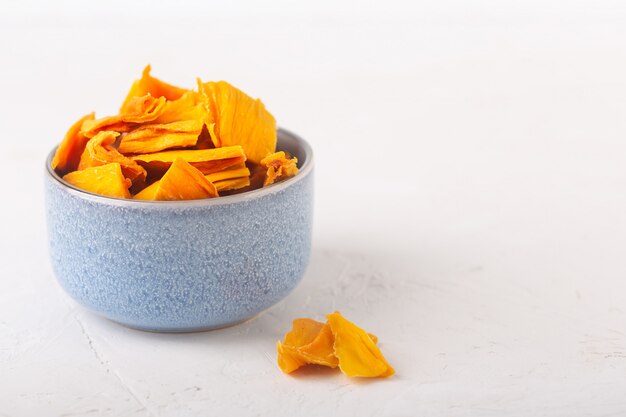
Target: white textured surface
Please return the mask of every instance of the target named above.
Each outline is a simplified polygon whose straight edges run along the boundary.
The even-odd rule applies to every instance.
[[[162,3],[113,1],[89,7],[79,1],[2,3],[0,7],[0,130],[2,154],[0,161],[0,416],[315,415],[401,416],[626,415],[626,5],[620,1],[508,1],[383,3],[385,4],[312,2],[295,7],[291,2],[220,4],[186,1],[170,12]],[[317,200],[313,260],[304,282],[287,300],[251,322],[226,330],[190,335],[149,334],[125,329],[84,312],[63,294],[51,277],[46,251],[41,179],[44,156],[71,123],[86,111],[112,112],[146,62],[152,62],[155,75],[190,87],[196,74],[208,79],[223,78],[264,99],[281,124],[310,140],[317,153]],[[321,317],[335,308],[380,337],[382,349],[399,373],[389,381],[353,382],[335,372],[305,372],[293,378],[282,374],[275,365],[274,344],[296,316]],[[152,4],[144,13],[137,4]]]

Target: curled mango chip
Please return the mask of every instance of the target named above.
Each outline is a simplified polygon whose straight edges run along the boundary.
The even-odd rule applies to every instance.
[[[305,346],[314,341],[321,330],[324,326],[324,324],[308,318],[293,319],[293,326],[291,331],[286,334],[283,343],[277,341],[278,359],[279,365],[284,372],[290,373],[307,364],[308,362],[306,358],[298,352],[298,348]]]
[[[130,198],[130,194],[128,190],[132,182],[123,176],[121,167],[119,163],[110,163],[105,165],[91,167],[66,174],[62,179],[73,185],[87,191],[112,197],[125,198]]]
[[[208,109],[203,101],[200,100],[200,96],[195,91],[188,91],[179,98],[171,101],[167,101],[161,113],[153,122],[162,124],[186,120],[196,120],[200,121],[206,125],[210,124],[210,115]]]
[[[211,123],[208,127],[216,147],[239,145],[243,147],[249,160],[257,164],[266,156],[275,150],[277,138],[276,133],[276,122],[274,118],[266,109],[261,100],[252,98],[233,86],[224,81],[215,82],[199,83],[199,90],[204,97],[211,116]]]
[[[249,169],[243,164],[242,165],[229,168],[221,171],[206,175],[206,178],[210,181],[214,183],[220,181],[239,178],[244,177],[249,177],[250,173]]]
[[[234,178],[213,182],[218,192],[237,190],[250,186],[250,181],[249,177],[242,177],[238,178]]]
[[[348,376],[355,377],[385,377],[393,375],[395,371],[387,362],[381,352],[372,339],[365,331],[343,317],[338,311],[327,316],[328,322],[335,338],[334,345],[334,352],[338,359],[341,371]]]
[[[191,200],[218,197],[218,192],[215,186],[198,170],[181,158],[176,158],[162,178],[162,179],[152,184],[137,194],[134,198],[140,200]]]
[[[94,119],[94,112],[83,117],[70,127],[63,140],[57,149],[51,163],[52,168],[58,171],[62,174],[76,170],[78,166],[81,156],[89,139],[80,132],[83,123]]]
[[[138,179],[143,180],[146,178],[146,171],[136,162],[118,152],[112,145],[120,134],[116,132],[104,131],[99,133],[87,142],[86,147],[80,159],[78,170],[107,164],[115,162],[119,163],[125,176],[133,181]]]
[[[141,79],[134,82],[121,107],[120,113],[126,113],[132,105],[131,102],[134,97],[143,96],[147,94],[158,98],[163,97],[168,100],[176,100],[183,96],[188,90],[174,86],[151,76],[150,74],[151,66],[147,65],[143,71]]]
[[[265,176],[263,186],[267,186],[279,181],[283,180],[296,175],[298,173],[297,162],[297,158],[288,158],[284,151],[280,151],[267,156],[261,160],[260,165],[267,170]]]
[[[134,156],[131,159],[151,169],[158,170],[166,169],[178,158],[185,160],[198,169],[204,174],[208,174],[220,171],[233,166],[242,164],[246,160],[246,156],[241,146],[231,146],[227,147],[198,150],[174,150]]]
[[[154,121],[161,113],[164,109],[167,101],[162,97],[156,98],[149,94],[139,97],[132,97],[126,107],[126,111],[116,116],[109,116],[94,120],[88,120],[84,122],[81,129],[81,133],[88,137],[92,137],[99,132],[104,131],[128,132],[136,128],[138,124]]]
[[[309,343],[298,348],[297,350],[299,355],[305,359],[307,363],[317,364],[334,368],[338,366],[338,359],[334,352],[334,336],[330,327],[328,324],[324,324],[313,340]]]
[[[200,134],[204,125],[201,121],[195,120],[187,120],[162,124],[149,124],[138,128],[127,134],[122,137],[118,149],[119,152],[125,154],[149,153],[177,147],[189,147],[194,146],[197,142]]]
[[[214,184],[218,191],[218,192],[235,190],[250,186],[250,170],[243,164],[210,174],[206,175],[207,179]]]
[[[101,189],[88,182],[100,177],[87,169],[118,163],[125,181],[130,180],[130,198],[157,200],[210,198],[241,193],[261,188],[298,174],[297,160],[284,152],[276,152],[277,136],[275,119],[260,100],[252,98],[227,82],[203,82],[198,79],[196,89],[179,88],[152,76],[148,64],[139,79],[133,83],[117,114],[98,118],[93,113],[85,116],[71,126],[53,156],[51,167],[61,176],[80,171],[85,172],[67,177],[73,179],[87,176],[89,181],[75,182],[76,187],[82,185],[92,191]],[[94,171],[99,175],[113,168]],[[105,178],[105,186],[102,190],[112,188]],[[205,177],[201,180],[195,175],[196,171]],[[186,185],[184,178],[193,182]],[[116,196],[127,194],[116,191]]]
[[[323,323],[310,319],[294,319],[292,330],[286,334],[283,342],[277,341],[278,363],[279,367],[286,373],[290,373],[307,364],[316,364],[333,368],[338,367],[346,375],[352,377],[387,377],[393,375],[395,371],[386,361],[376,344],[378,340],[376,336],[368,333],[343,317],[338,311],[326,317],[328,321]]]

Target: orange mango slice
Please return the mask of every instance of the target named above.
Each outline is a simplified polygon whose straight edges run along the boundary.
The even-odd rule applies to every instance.
[[[275,151],[277,136],[275,119],[266,109],[261,100],[252,98],[233,86],[223,81],[215,82],[199,83],[199,92],[203,97],[210,114],[209,131],[216,147],[239,145],[243,147],[249,160],[257,164],[265,157]]]
[[[144,180],[146,177],[146,172],[144,168],[131,159],[121,154],[112,145],[120,134],[116,132],[104,131],[98,134],[89,140],[81,157],[78,167],[79,170],[91,167],[99,166],[115,162],[119,163],[125,176],[133,181],[138,180]]]
[[[153,122],[162,124],[185,120],[198,120],[208,125],[211,121],[209,111],[199,94],[193,91],[188,91],[177,100],[167,101],[161,113]]]
[[[183,96],[188,90],[174,86],[151,76],[150,74],[151,66],[147,64],[142,73],[142,77],[133,83],[129,92],[120,109],[120,113],[127,113],[134,97],[143,96],[149,94],[154,97],[158,98],[162,97],[168,100],[176,100]]]
[[[317,364],[334,368],[338,366],[338,359],[335,355],[334,350],[334,336],[329,325],[325,323],[313,341],[296,349],[298,354],[307,361],[307,363]]]
[[[71,126],[56,151],[51,163],[52,168],[63,174],[76,170],[78,166],[81,156],[89,139],[80,132],[83,123],[94,119],[95,114],[91,113],[83,117]]]
[[[219,192],[237,190],[250,186],[250,181],[249,177],[239,177],[241,178],[236,178],[219,181],[213,183],[218,191]]]
[[[156,98],[149,94],[139,97],[132,97],[127,107],[126,111],[116,116],[111,116],[105,117],[95,120],[88,120],[84,122],[81,129],[81,133],[88,137],[93,137],[98,133],[106,130],[120,132],[128,132],[132,130],[142,123],[152,122],[161,114],[165,107],[167,101],[162,97]]]
[[[290,373],[307,364],[308,360],[298,352],[298,348],[306,345],[314,341],[316,337],[324,326],[324,324],[308,318],[294,319],[292,330],[287,333],[284,338],[284,343],[277,341],[278,359],[278,363],[281,369],[286,373]]]
[[[292,330],[286,334],[283,343],[277,341],[278,363],[279,367],[286,373],[290,373],[307,364],[315,364],[334,368],[339,367],[344,374],[351,377],[384,377],[391,376],[394,372],[382,355],[376,344],[378,339],[375,335],[369,334],[341,316],[339,311],[327,316],[328,321],[323,323],[310,319],[294,319]]]
[[[174,147],[187,147],[194,146],[197,142],[204,125],[202,121],[192,119],[164,124],[148,124],[138,128],[127,134],[122,137],[118,149],[119,153],[126,154],[151,153]]]
[[[372,339],[365,331],[343,317],[338,311],[327,316],[329,325],[335,338],[334,343],[334,351],[339,363],[340,370],[349,377],[385,377],[393,375],[395,371],[387,362],[381,352]]]
[[[204,177],[202,173],[183,159],[176,158],[162,178],[162,179],[152,184],[133,197],[139,200],[192,200],[218,197],[218,192],[214,185]]]
[[[262,159],[260,163],[261,166],[266,169],[265,179],[263,185],[264,187],[272,184],[276,182],[281,181],[296,175],[298,173],[297,162],[297,158],[294,157],[289,159],[283,150],[269,155]]]
[[[241,166],[234,167],[210,174],[206,175],[206,178],[213,183],[225,180],[234,179],[244,177],[249,177],[250,171],[245,165],[241,164]]]
[[[250,186],[250,170],[243,164],[221,171],[206,175],[206,178],[216,186],[218,192],[235,190]]]
[[[130,180],[126,179],[122,173],[121,165],[118,163],[111,163],[104,165],[91,167],[66,174],[63,178],[65,181],[77,187],[90,192],[107,196],[121,198],[130,198],[130,194],[128,190],[131,184]]]
[[[246,160],[246,156],[241,146],[228,146],[230,147],[196,150],[173,150],[133,156],[131,159],[153,170],[160,170],[167,169],[175,160],[179,158],[189,163],[199,170],[204,174],[208,174],[224,170],[230,167],[242,164]]]

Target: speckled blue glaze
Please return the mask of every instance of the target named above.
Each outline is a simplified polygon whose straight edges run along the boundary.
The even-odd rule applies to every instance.
[[[287,150],[299,158],[300,174],[290,179],[263,189],[217,199],[176,202],[143,202],[105,197],[78,190],[65,182],[49,169],[52,152],[46,162],[46,204],[50,253],[53,270],[59,283],[76,301],[94,312],[127,326],[144,330],[174,332],[207,330],[232,325],[250,318],[284,298],[298,284],[307,266],[310,255],[313,199],[313,164],[311,148],[300,138],[284,130],[278,130],[278,149]]]

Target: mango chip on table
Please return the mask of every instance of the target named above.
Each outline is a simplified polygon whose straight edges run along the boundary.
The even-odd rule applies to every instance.
[[[74,186],[96,193],[112,197],[151,200],[187,200],[219,197],[220,193],[229,195],[264,187],[298,174],[297,159],[276,149],[276,121],[259,99],[254,99],[227,82],[197,82],[196,90],[177,87],[152,76],[150,66],[146,66],[140,78],[133,83],[117,114],[98,118],[92,112],[71,126],[53,157],[52,168]]]
[[[350,377],[389,377],[395,373],[394,369],[390,366],[377,346],[377,337],[368,333],[343,317],[338,311],[327,316],[327,322],[323,323],[307,318],[298,319],[294,320],[292,330],[286,334],[283,342],[277,341],[278,363],[279,367],[286,373],[290,373],[308,364],[314,364],[334,368],[338,367],[346,375]]]

